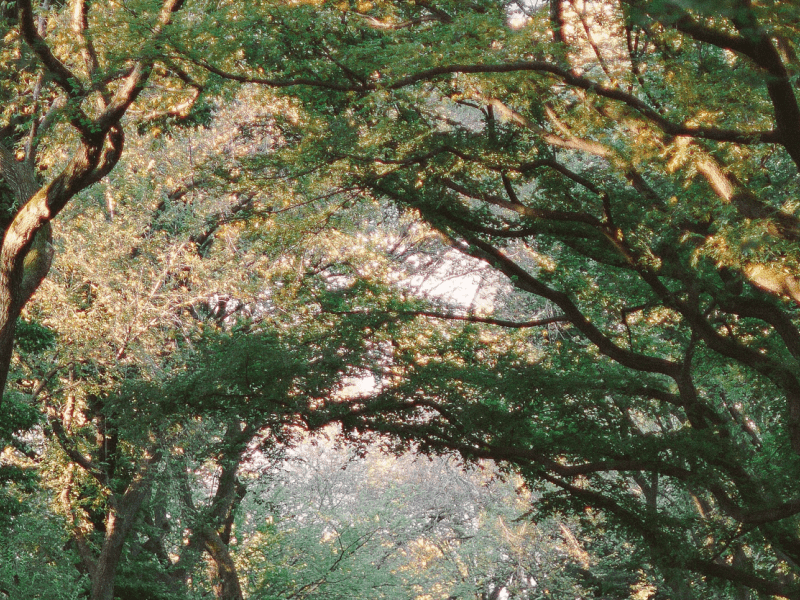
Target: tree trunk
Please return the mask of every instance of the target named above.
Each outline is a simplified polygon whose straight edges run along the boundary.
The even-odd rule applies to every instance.
[[[48,221],[33,231],[32,239],[26,244],[7,251],[6,239],[11,223],[6,223],[3,233],[3,241],[0,250],[0,398],[1,400],[12,356],[16,322],[22,309],[49,272],[53,257],[51,228]],[[14,195],[14,206],[24,206],[39,190],[34,171],[30,164],[18,161],[10,151],[0,144],[0,177],[11,189]]]
[[[227,546],[213,527],[205,526],[202,533],[205,547],[214,562],[213,585],[215,596],[218,600],[243,600],[243,595],[236,568]]]
[[[110,510],[106,522],[106,532],[103,546],[92,576],[91,600],[113,600],[114,587],[116,572],[126,540],[133,526],[137,513],[151,491],[154,467],[161,459],[161,451],[155,451],[148,459],[136,479],[132,481],[123,495]]]
[[[234,420],[228,424],[224,440],[226,450],[220,460],[222,467],[210,517],[210,523],[201,529],[204,546],[214,562],[213,583],[215,595],[218,600],[242,600],[243,596],[237,572],[228,547],[230,540],[235,512],[245,493],[245,487],[238,481],[237,474],[242,455],[251,437],[259,427],[250,425],[242,427],[238,421]]]
[[[223,440],[224,449],[219,461],[221,469],[216,490],[208,513],[197,517],[203,520],[197,524],[175,567],[177,572],[184,575],[192,568],[198,556],[198,550],[205,550],[214,562],[211,571],[212,584],[215,596],[219,600],[243,600],[243,594],[235,565],[228,547],[231,537],[235,512],[246,492],[246,487],[238,481],[237,473],[242,456],[254,434],[260,429],[260,423],[253,423],[243,427],[236,418],[228,423]],[[188,487],[183,497],[185,504],[191,511],[195,510]]]

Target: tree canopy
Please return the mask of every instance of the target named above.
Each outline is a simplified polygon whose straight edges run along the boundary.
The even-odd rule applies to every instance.
[[[798,593],[790,573],[797,566],[795,475],[800,439],[797,351],[797,186],[800,119],[796,97],[796,7],[789,3],[552,3],[548,10],[531,11],[517,29],[508,26],[510,5],[493,2],[449,3],[374,2],[362,7],[328,3],[280,4],[252,19],[283,26],[263,28],[263,41],[234,62],[211,58],[195,60],[217,75],[279,87],[301,100],[313,130],[293,153],[303,160],[296,176],[326,164],[326,177],[419,215],[463,253],[486,262],[515,288],[513,308],[495,304],[497,324],[521,328],[541,327],[544,306],[551,306],[559,322],[546,335],[524,335],[515,343],[431,334],[428,353],[418,335],[404,344],[392,334],[396,349],[378,395],[351,409],[344,421],[357,430],[383,430],[469,455],[511,461],[531,478],[558,486],[565,507],[590,506],[644,545],[675,594],[691,593],[668,573],[684,568],[700,579],[793,598]],[[363,311],[363,294],[356,286],[350,299]]]
[[[187,558],[158,560],[174,581],[187,581],[191,551],[207,551],[219,576],[218,597],[242,596],[231,552],[239,462],[249,444],[269,430],[277,442],[286,423],[313,430],[337,421],[354,444],[369,439],[391,448],[499,461],[543,493],[528,516],[574,514],[587,536],[601,534],[629,544],[616,569],[637,573],[663,597],[800,597],[800,487],[800,382],[798,169],[800,165],[800,111],[797,100],[800,9],[794,1],[553,0],[549,2],[424,0],[215,2],[42,5],[20,0],[3,14],[6,107],[0,132],[0,170],[8,197],[0,273],[0,364],[9,365],[16,318],[50,267],[49,222],[61,212],[69,229],[61,247],[69,259],[29,306],[18,355],[35,354],[38,320],[80,342],[73,356],[55,339],[44,343],[64,377],[54,386],[35,362],[21,360],[2,408],[15,418],[7,434],[32,426],[37,402],[48,410],[51,441],[99,487],[78,494],[87,505],[82,526],[103,543],[84,569],[101,581],[92,560],[123,552],[106,523],[114,515],[135,529],[150,496],[166,453],[184,452],[186,432],[207,426],[222,446],[196,450],[212,457],[229,482],[205,514],[210,527],[190,527]],[[412,294],[409,273],[435,264],[483,269],[490,304],[465,306]],[[115,260],[118,275],[107,280],[92,271],[93,258],[76,240]],[[64,422],[73,387],[87,419],[80,436]],[[61,298],[94,327],[53,316]],[[124,129],[136,130],[130,163],[119,162]],[[342,395],[349,379],[369,376],[373,387]],[[108,442],[116,452],[125,469],[109,459]],[[127,286],[131,269],[147,275]]]

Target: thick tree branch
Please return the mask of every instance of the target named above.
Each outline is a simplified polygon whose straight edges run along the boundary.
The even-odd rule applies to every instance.
[[[153,60],[137,62],[130,74],[120,83],[108,106],[94,122],[97,128],[104,133],[116,125],[130,106],[136,99],[141,92],[152,71]],[[173,14],[181,9],[185,0],[164,0],[156,24],[152,27],[151,43],[155,43],[160,37],[166,27],[170,24]]]
[[[740,35],[735,35],[705,26],[686,12],[674,25],[682,32],[699,41],[744,55],[749,58],[767,73],[766,86],[774,111],[777,129],[778,142],[786,148],[796,165],[800,168],[800,111],[789,73],[769,35],[758,22],[749,1],[739,2],[732,19]]]
[[[547,299],[556,304],[575,327],[582,333],[605,355],[626,367],[636,370],[663,374],[677,379],[681,368],[679,364],[672,361],[630,351],[616,345],[592,323],[586,317],[567,295],[550,288],[532,276],[498,249],[490,244],[474,237],[467,237],[466,242],[480,251],[476,254],[465,248],[466,252],[487,261],[509,277],[520,288]]]

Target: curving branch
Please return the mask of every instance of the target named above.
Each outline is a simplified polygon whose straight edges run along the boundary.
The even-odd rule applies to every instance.
[[[94,463],[91,459],[79,451],[66,433],[60,420],[54,416],[49,419],[50,427],[59,445],[72,462],[77,464],[102,485],[105,486],[107,482],[99,466]]]
[[[638,112],[668,135],[681,136],[746,145],[757,144],[786,144],[784,137],[778,130],[764,131],[742,131],[699,126],[673,122],[636,96],[615,87],[608,87],[588,78],[576,74],[566,68],[544,61],[524,61],[495,64],[459,64],[445,65],[421,71],[384,84],[372,82],[357,85],[304,77],[281,79],[255,77],[227,72],[201,59],[188,57],[191,62],[223,78],[246,83],[251,83],[280,88],[303,86],[316,87],[345,92],[363,92],[381,89],[396,90],[449,75],[462,73],[475,74],[491,74],[523,72],[532,72],[553,75],[570,85],[596,94],[601,97],[621,102]]]
[[[94,125],[100,132],[105,133],[119,122],[122,117],[141,92],[152,71],[154,62],[150,61],[138,61],[129,75],[122,80],[107,107],[98,118],[94,120]],[[156,23],[152,28],[151,43],[157,41],[161,36],[165,28],[170,24],[173,14],[183,6],[185,0],[164,0]]]
[[[784,146],[797,166],[800,167],[800,110],[788,70],[769,34],[758,21],[749,0],[744,0],[737,3],[731,18],[738,34],[708,26],[698,20],[677,3],[669,3],[672,10],[678,11],[680,15],[674,22],[675,28],[695,40],[745,56],[766,72],[765,83],[773,108],[777,129],[769,135],[774,141]],[[706,138],[721,141],[734,141],[715,138]]]
[[[34,240],[43,232],[49,235],[50,223],[76,194],[101,179],[110,172],[120,158],[123,149],[124,135],[120,120],[142,90],[153,68],[153,59],[140,60],[119,84],[106,107],[96,119],[90,119],[80,107],[86,92],[70,70],[55,57],[35,26],[31,0],[17,0],[17,6],[21,35],[53,79],[66,92],[71,125],[80,132],[81,140],[67,165],[47,184],[40,188],[33,187],[33,193],[24,199],[5,230],[0,249],[0,392],[4,389],[12,356],[16,321],[31,292],[49,270],[49,262],[38,262],[42,268],[36,278],[25,285],[24,278],[26,256],[34,245]],[[164,0],[150,42],[156,42],[170,22],[175,11],[180,9],[184,0]],[[8,154],[0,154],[4,178],[20,170],[7,160]],[[83,19],[86,8],[78,6],[79,20]],[[46,260],[48,253],[44,252],[39,255]]]
[[[542,473],[541,477],[588,504],[609,512],[640,534],[655,548],[661,549],[666,559],[671,554],[665,544],[670,543],[664,538],[663,530],[636,513],[610,498],[592,490],[572,484],[561,478]],[[683,560],[684,565],[697,573],[735,583],[740,583],[755,590],[793,600],[800,600],[800,593],[788,585],[764,578],[730,565],[696,555]],[[681,565],[674,559],[668,560],[676,566]]]
[[[73,72],[53,54],[50,48],[40,34],[36,25],[31,0],[17,0],[18,17],[22,37],[48,71],[53,79],[72,100],[81,99],[85,94],[83,86]]]

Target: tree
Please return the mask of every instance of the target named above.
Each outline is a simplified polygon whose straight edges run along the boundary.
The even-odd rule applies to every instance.
[[[231,600],[253,592],[254,580],[270,581],[260,591],[277,587],[271,562],[243,562],[245,553],[317,555],[319,562],[290,572],[300,587],[332,570],[333,588],[312,584],[302,592],[354,594],[356,581],[367,596],[393,576],[388,568],[374,577],[355,578],[351,573],[370,574],[375,549],[390,540],[410,542],[428,524],[427,508],[413,505],[388,527],[398,497],[377,498],[360,479],[345,507],[326,516],[349,524],[342,531],[357,543],[361,526],[374,530],[367,546],[353,545],[347,560],[334,560],[329,543],[319,544],[319,521],[305,529],[289,515],[304,501],[296,490],[287,499],[280,526],[299,535],[281,536],[264,549],[247,525],[261,489],[248,478],[254,462],[295,447],[297,429],[318,429],[340,414],[324,409],[352,379],[386,370],[384,350],[366,332],[389,325],[384,315],[336,314],[337,289],[361,281],[360,302],[397,301],[378,281],[396,281],[414,271],[408,263],[436,257],[442,243],[424,227],[370,203],[345,212],[341,203],[353,202],[346,190],[328,187],[311,203],[275,189],[253,195],[246,187],[231,195],[226,178],[239,166],[229,156],[248,157],[268,139],[280,139],[272,109],[253,110],[253,95],[246,91],[217,111],[208,127],[171,129],[167,135],[146,131],[128,136],[128,151],[117,170],[63,211],[54,241],[60,250],[42,293],[26,309],[10,386],[29,395],[20,406],[32,414],[32,402],[44,408],[46,423],[40,449],[28,453],[69,533],[68,550],[80,557],[77,570],[90,585],[92,597],[181,599],[200,592]],[[461,554],[474,565],[461,588],[499,590],[517,575],[500,555],[502,530],[462,543],[438,520],[437,533],[443,559],[420,575],[414,567],[395,591],[447,587],[462,569]],[[358,501],[373,499],[373,514],[383,514],[381,527],[359,515]],[[538,580],[556,569],[549,563],[535,565]],[[136,171],[158,173],[153,182],[142,182]],[[31,535],[29,521],[23,521],[17,541]],[[478,531],[479,510],[463,526]],[[248,173],[234,183],[243,187],[260,174]],[[437,474],[427,485],[427,497],[435,497]],[[247,278],[229,265],[247,264]],[[13,564],[9,577],[28,572]],[[319,478],[337,479],[337,473],[321,472]],[[225,146],[226,157],[214,156],[217,147]],[[503,513],[509,528],[515,513]],[[508,554],[524,562],[521,550]],[[190,157],[176,151],[192,147]]]
[[[180,72],[165,70],[159,49],[174,26],[174,16],[183,6],[182,0],[144,3],[131,10],[109,5],[101,7],[80,0],[52,8],[49,1],[35,7],[30,0],[3,3],[0,28],[4,39],[2,85],[3,113],[0,119],[0,178],[2,182],[2,247],[0,251],[0,389],[4,389],[12,354],[16,321],[22,309],[50,269],[53,254],[50,223],[76,194],[104,178],[120,160],[125,136],[122,119],[143,92],[157,65],[163,70],[155,77],[177,83],[189,93],[166,94],[167,110],[153,112],[151,119],[166,115],[185,116],[200,91]],[[141,103],[156,107],[164,96]]]
[[[491,266],[517,290],[516,313],[455,316],[523,331],[547,326],[540,336],[520,335],[498,343],[480,342],[480,334],[433,334],[426,351],[415,337],[394,341],[396,368],[382,380],[379,397],[350,406],[347,427],[385,431],[421,440],[425,447],[458,449],[466,456],[511,461],[532,481],[545,481],[561,490],[553,505],[581,512],[586,505],[617,527],[661,570],[656,582],[674,597],[693,597],[707,587],[746,597],[751,593],[799,598],[800,540],[796,535],[800,493],[795,478],[800,450],[800,334],[797,327],[799,218],[795,215],[800,151],[800,112],[792,82],[797,75],[798,5],[788,2],[550,2],[550,10],[531,11],[519,29],[508,26],[510,3],[480,2],[268,3],[241,24],[251,34],[240,55],[182,50],[184,59],[219,77],[280,88],[303,104],[302,137],[291,149],[293,177],[309,186],[321,176],[419,215],[455,247]],[[353,289],[349,309],[403,320],[420,307],[366,306]],[[261,161],[286,169],[276,154]],[[541,318],[545,306],[555,310],[554,318]]]
[[[277,109],[260,109],[246,91],[216,110],[208,128],[175,127],[166,135],[148,130],[128,136],[128,152],[118,169],[92,190],[75,199],[63,213],[54,242],[61,249],[42,293],[28,306],[11,383],[29,395],[22,407],[39,404],[46,414],[44,451],[33,453],[36,466],[70,532],[70,549],[81,555],[80,570],[91,583],[91,598],[183,598],[193,586],[225,599],[242,597],[242,585],[228,544],[246,485],[239,472],[253,453],[252,444],[279,449],[292,442],[294,429],[322,427],[328,417],[311,409],[336,393],[346,379],[366,371],[374,360],[362,332],[373,321],[358,315],[336,332],[306,305],[302,280],[311,271],[331,285],[339,274],[324,271],[332,256],[349,256],[354,268],[373,262],[376,252],[342,230],[326,229],[341,224],[338,211],[347,196],[299,201],[289,193],[230,192],[237,157],[247,156],[266,142],[279,144],[280,132],[269,126]],[[63,342],[33,357],[26,352],[38,327]],[[148,182],[135,175],[147,171],[158,175]],[[213,153],[221,146],[227,150],[222,159]],[[246,274],[230,265],[247,264]],[[215,566],[206,574],[205,557]],[[192,148],[188,156],[177,149]]]
[[[309,279],[291,278],[268,302],[304,292],[297,314],[280,318],[283,326],[308,323],[318,356],[336,357],[339,347],[359,348],[376,380],[375,392],[340,402],[334,394],[308,413],[311,425],[341,418],[351,435],[382,431],[428,451],[457,451],[467,458],[506,460],[530,481],[549,485],[542,509],[574,512],[589,529],[616,532],[630,541],[632,560],[665,595],[688,598],[705,594],[800,596],[797,468],[800,449],[800,397],[796,202],[800,148],[800,113],[792,83],[797,74],[797,5],[792,2],[578,2],[554,0],[545,12],[528,3],[488,1],[264,2],[243,12],[238,2],[198,5],[178,28],[169,24],[180,3],[128,14],[109,6],[102,22],[131,24],[99,60],[91,58],[104,30],[79,1],[73,5],[82,53],[62,52],[59,28],[37,31],[30,5],[19,0],[17,18],[3,30],[12,35],[6,96],[12,97],[2,132],[15,143],[3,153],[3,179],[20,205],[9,213],[2,251],[0,365],[8,365],[16,315],[49,263],[46,225],[78,191],[105,176],[119,158],[122,118],[134,101],[160,103],[140,90],[158,56],[167,79],[180,83],[190,104],[197,90],[219,90],[226,79],[285,90],[282,144],[274,151],[246,156],[220,178],[237,184],[243,212],[254,188],[269,185],[316,200],[330,194],[348,207],[360,200],[399,209],[436,227],[444,244],[488,265],[502,281],[495,314],[471,314],[399,298],[372,277],[368,260],[354,269],[351,253],[310,252],[320,260],[286,259]],[[30,150],[20,127],[30,112],[39,131],[52,131],[44,188],[31,184]],[[40,89],[50,90],[52,104],[34,102],[35,78],[30,63],[46,70]],[[90,427],[101,428],[115,396],[105,388]],[[36,243],[32,275],[25,285],[23,256]],[[45,105],[64,117],[68,135],[51,123]],[[78,150],[71,160],[57,154],[69,139]],[[461,328],[443,326],[439,317],[475,323]],[[515,30],[508,22],[513,11],[528,11]],[[69,70],[53,53],[84,61]],[[129,47],[130,70],[114,70]],[[116,491],[137,480],[131,467]],[[190,241],[201,248],[208,239],[205,229]],[[145,48],[136,42],[144,28],[152,32]],[[227,217],[222,215],[209,226],[213,234]],[[178,335],[173,348],[196,339]],[[344,337],[323,344],[332,331]]]

